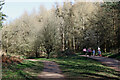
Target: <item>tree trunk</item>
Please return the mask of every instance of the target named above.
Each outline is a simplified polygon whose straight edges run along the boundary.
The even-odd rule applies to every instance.
[[[50,57],[50,52],[47,52],[47,59],[51,58]]]
[[[73,37],[73,49],[75,50],[76,47],[74,35]]]
[[[65,40],[64,39],[65,37],[63,32],[62,37],[62,51],[66,50],[65,49]]]
[[[70,38],[69,40],[68,38],[68,47],[67,45],[68,49],[72,49],[71,42]]]
[[[106,52],[106,42],[105,40],[104,48],[105,54]]]
[[[35,55],[36,53],[36,58],[38,58],[38,53],[36,48]]]
[[[117,47],[118,45],[118,54],[120,54],[120,27],[119,25],[118,32],[118,37],[117,35],[118,42]]]
[[[120,14],[119,16],[120,10],[119,8],[118,13],[118,17],[117,21],[118,27],[118,35],[117,36],[118,42],[117,46],[118,44],[118,54],[120,54],[120,19],[119,21],[120,17]],[[120,0],[118,5],[119,7],[120,5]]]
[[[118,53],[120,54],[120,25],[118,26],[118,36],[117,37],[118,37],[118,44],[117,44],[118,45]],[[119,23],[120,24],[120,23]]]

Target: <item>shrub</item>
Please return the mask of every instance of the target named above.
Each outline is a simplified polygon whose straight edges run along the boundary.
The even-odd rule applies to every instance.
[[[66,56],[69,57],[67,56],[72,56],[76,55],[74,51],[75,50],[67,49],[64,51],[59,51],[58,53],[58,57],[62,57]]]
[[[23,59],[17,58],[19,57],[12,56],[2,55],[2,62],[5,64],[18,63],[22,63]]]

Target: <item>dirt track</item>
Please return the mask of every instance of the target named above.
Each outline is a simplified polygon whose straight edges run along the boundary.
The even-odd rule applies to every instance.
[[[110,58],[97,56],[88,56],[82,55],[80,56],[91,58],[95,60],[97,60],[101,62],[103,64],[110,67],[111,68],[117,70],[115,71],[120,71],[120,61]]]
[[[63,80],[64,76],[65,75],[60,74],[62,73],[60,69],[59,68],[59,67],[55,62],[51,61],[44,61],[32,59],[28,59],[31,61],[40,61],[44,63],[44,68],[42,72],[38,75],[38,79],[43,79],[47,80],[48,78],[48,80],[53,78],[57,78],[57,80]]]

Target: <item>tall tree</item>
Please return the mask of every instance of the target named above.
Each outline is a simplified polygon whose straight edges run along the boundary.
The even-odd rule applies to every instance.
[[[43,23],[44,23],[43,26],[41,34],[42,32],[42,39],[41,37],[43,45],[46,50],[48,56],[46,57],[49,58],[50,58],[50,53],[55,50],[55,48],[58,44],[58,38],[59,40],[58,32],[59,34],[58,30],[58,26],[60,25],[58,21],[59,21],[57,17],[56,17],[54,12],[56,11],[52,10],[48,11],[48,13],[44,16]]]

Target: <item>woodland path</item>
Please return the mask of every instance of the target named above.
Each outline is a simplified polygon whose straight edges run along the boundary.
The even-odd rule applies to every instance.
[[[102,63],[102,64],[107,66],[111,68],[117,70],[115,71],[120,71],[120,61],[115,59],[105,57],[95,56],[90,56],[86,55],[88,56],[84,55],[81,55],[81,56],[90,58],[98,61]]]
[[[37,60],[33,59],[29,59],[27,60],[34,61],[39,61],[43,62],[44,66],[43,71],[38,75],[38,79],[41,80],[50,80],[54,78],[55,79],[56,78],[58,80],[64,80],[64,75],[62,75],[62,73],[58,65],[59,64],[54,63],[56,62],[51,61]]]

